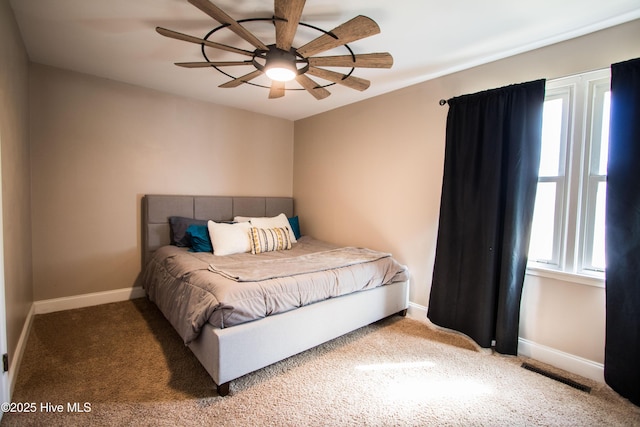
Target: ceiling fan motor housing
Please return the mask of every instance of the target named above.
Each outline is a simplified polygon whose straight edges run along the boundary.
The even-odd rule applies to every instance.
[[[259,70],[266,72],[271,68],[282,68],[290,70],[296,75],[304,74],[309,68],[309,61],[297,54],[297,52],[293,47],[288,51],[280,49],[275,44],[268,46],[269,50],[267,51],[256,49],[252,64]],[[303,64],[303,67],[298,67],[298,64]]]

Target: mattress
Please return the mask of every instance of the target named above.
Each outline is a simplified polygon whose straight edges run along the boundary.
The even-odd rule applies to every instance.
[[[164,246],[155,251],[146,268],[143,277],[143,285],[149,297],[160,309],[187,344],[197,338],[203,326],[208,323],[217,328],[226,328],[260,319],[332,298],[389,284],[408,280],[408,269],[399,263],[389,254],[361,248],[342,248],[304,235],[288,250],[276,251],[257,254],[244,253],[224,256],[217,256],[207,252],[191,252],[187,249],[174,246]]]

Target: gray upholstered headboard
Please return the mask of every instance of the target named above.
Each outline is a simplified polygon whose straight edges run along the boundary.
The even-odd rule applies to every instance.
[[[142,199],[142,238],[143,242],[142,265],[144,269],[153,251],[162,246],[170,244],[169,217],[174,216],[188,217],[198,219],[209,219],[219,221],[230,221],[236,216],[261,217],[275,216],[284,213],[289,217],[293,217],[293,198],[285,197],[247,197],[213,196],[159,195],[145,195]]]

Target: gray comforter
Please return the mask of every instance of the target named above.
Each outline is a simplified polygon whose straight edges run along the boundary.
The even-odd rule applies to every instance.
[[[165,246],[156,251],[144,272],[143,285],[149,297],[160,309],[187,344],[197,337],[203,325],[208,322],[216,327],[223,328],[262,318],[334,297],[408,279],[407,269],[388,254],[359,248],[342,248],[304,236],[290,250],[264,253],[257,255],[246,253],[221,257],[208,253],[195,253],[173,246]]]

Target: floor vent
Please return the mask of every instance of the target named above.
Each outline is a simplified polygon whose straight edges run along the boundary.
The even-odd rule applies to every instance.
[[[521,366],[526,369],[537,373],[560,382],[577,389],[585,392],[589,394],[592,388],[582,384],[567,378],[539,368],[525,362]]]

